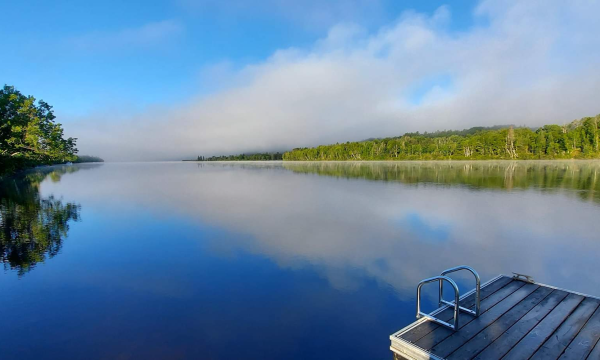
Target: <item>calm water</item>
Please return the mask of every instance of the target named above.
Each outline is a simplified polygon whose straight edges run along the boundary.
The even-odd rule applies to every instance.
[[[479,270],[483,280],[513,271],[534,275],[535,280],[600,296],[600,162],[306,163],[183,163],[179,162],[87,165],[48,168],[0,183],[0,258],[5,268],[0,274],[0,359],[76,358],[95,359],[164,358],[243,359],[390,359],[388,335],[414,320],[416,282],[455,265],[468,264]],[[462,289],[472,288],[469,277],[459,278]],[[426,299],[428,308],[433,310],[433,288]]]

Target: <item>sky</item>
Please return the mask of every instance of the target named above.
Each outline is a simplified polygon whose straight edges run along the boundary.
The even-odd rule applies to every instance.
[[[597,25],[600,19],[600,0],[467,0],[455,1],[345,0],[259,0],[252,2],[240,0],[89,1],[32,1],[6,2],[0,12],[0,79],[24,93],[51,103],[68,136],[77,137],[80,154],[98,155],[110,161],[167,160],[256,151],[283,151],[291,148],[398,135],[408,132],[454,129],[501,124],[536,126],[551,123],[559,124],[600,113],[600,39]]]

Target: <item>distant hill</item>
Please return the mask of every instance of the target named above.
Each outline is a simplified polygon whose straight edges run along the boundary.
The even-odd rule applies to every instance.
[[[370,138],[360,141],[360,142],[380,140],[387,139],[393,139],[400,138],[403,136],[408,136],[439,137],[445,137],[454,135],[465,136],[474,134],[481,131],[488,130],[492,130],[507,129],[511,127],[515,127],[515,125],[496,125],[488,127],[473,127],[468,129],[458,130],[440,130],[433,132],[429,132],[419,133],[421,132],[405,133],[404,135],[395,137],[387,138]]]

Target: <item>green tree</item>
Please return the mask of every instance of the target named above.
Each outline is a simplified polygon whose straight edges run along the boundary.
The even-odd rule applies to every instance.
[[[400,137],[381,139],[372,139],[359,142],[349,142],[341,144],[323,145],[313,148],[297,148],[283,154],[283,159],[289,161],[354,160],[416,160],[455,159],[459,160],[498,159],[527,159],[596,158],[600,157],[600,130],[598,126],[600,115],[593,118],[585,118],[564,126],[547,125],[535,131],[525,127],[516,128],[511,125],[486,128],[480,127],[456,131],[447,130],[430,133],[407,133]]]
[[[55,122],[55,117],[51,105],[41,100],[37,102],[33,96],[25,96],[13,87],[5,85],[0,91],[0,166],[5,172],[28,166],[57,163],[76,160],[76,138],[65,138],[62,126]]]

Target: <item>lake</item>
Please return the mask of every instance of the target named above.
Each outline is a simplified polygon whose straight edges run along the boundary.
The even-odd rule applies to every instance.
[[[477,269],[484,282],[497,275],[517,272],[532,275],[536,281],[600,296],[600,222],[600,161],[513,162],[456,162],[324,163],[211,163],[182,162],[86,164],[40,168],[0,183],[0,258],[4,267],[0,277],[0,359],[134,359],[380,359],[392,359],[388,336],[414,320],[416,285],[421,279],[439,274],[444,269],[465,263]],[[474,287],[471,277],[456,273],[462,292]],[[434,285],[424,297],[426,310],[435,309]]]

